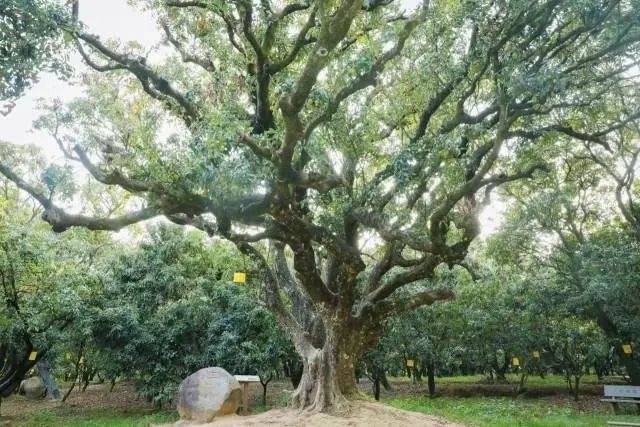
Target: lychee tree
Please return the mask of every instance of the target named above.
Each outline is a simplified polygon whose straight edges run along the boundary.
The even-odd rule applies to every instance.
[[[44,217],[58,233],[75,226],[98,230],[115,230],[159,216],[229,241],[261,267],[250,276],[264,287],[266,303],[291,334],[305,368],[293,399],[295,405],[313,411],[339,409],[356,390],[353,364],[380,339],[384,319],[455,296],[450,288],[437,288],[434,272],[437,266],[463,264],[469,247],[479,232],[478,214],[489,204],[492,191],[513,181],[532,178],[554,166],[553,147],[558,136],[595,142],[639,113],[632,111],[615,118],[593,115],[586,126],[579,110],[617,88],[636,86],[632,71],[640,40],[640,3],[636,0],[503,0],[443,1],[346,0],[290,1],[151,0],[136,2],[154,12],[166,44],[152,55],[140,46],[103,41],[75,21],[64,26],[92,72],[85,76],[88,95],[68,106],[57,106],[41,125],[50,129],[69,162],[81,164],[99,184],[120,189],[128,207],[99,214],[73,213],[43,191],[40,184],[0,162],[0,172],[44,205]]]

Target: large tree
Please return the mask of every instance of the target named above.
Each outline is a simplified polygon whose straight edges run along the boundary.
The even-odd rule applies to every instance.
[[[44,205],[44,218],[59,232],[74,226],[111,231],[161,215],[176,223],[193,226],[232,242],[258,265],[268,305],[291,334],[304,363],[303,377],[294,396],[294,404],[313,411],[340,407],[356,388],[353,374],[355,361],[379,340],[384,319],[455,295],[449,288],[435,289],[430,281],[438,265],[463,263],[470,244],[479,233],[478,214],[489,202],[490,192],[498,186],[533,176],[551,166],[555,138],[596,139],[592,132],[607,133],[629,118],[596,116],[579,121],[581,108],[617,89],[637,84],[630,74],[640,39],[640,2],[636,0],[525,0],[423,1],[411,8],[404,2],[389,0],[349,0],[287,1],[152,0],[139,2],[155,11],[167,42],[176,54],[146,57],[141,47],[103,41],[77,24],[67,26],[87,64],[105,77],[88,77],[88,81],[104,88],[102,98],[86,98],[61,117],[66,136],[56,125],[54,135],[69,160],[81,163],[97,181],[139,198],[138,209],[105,216],[70,213],[31,180],[0,162],[0,171]]]

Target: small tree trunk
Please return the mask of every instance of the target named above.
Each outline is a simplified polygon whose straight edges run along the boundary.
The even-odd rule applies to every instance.
[[[392,388],[390,384],[386,375],[386,371],[385,370],[381,370],[381,374],[380,379],[381,383],[385,389],[385,390],[389,391],[393,389]]]
[[[434,360],[430,359],[426,367],[427,370],[428,386],[429,397],[434,397],[435,393],[435,371]]]
[[[260,378],[260,382],[263,388],[263,392],[262,399],[263,405],[266,406],[267,388],[269,383],[273,378],[273,374],[270,374],[270,376],[264,380],[262,376],[258,377]]]
[[[374,397],[376,401],[379,401],[380,397],[380,379],[377,375],[376,377],[375,375],[373,383],[374,391]]]
[[[116,384],[116,379],[112,379],[110,385],[109,393],[113,392],[114,388]]]
[[[566,374],[566,379],[569,391],[573,393],[573,388],[572,379],[570,374]]]
[[[575,378],[574,382],[574,386],[573,390],[574,400],[577,401],[579,400],[579,390],[580,376],[577,375],[573,377]]]
[[[62,402],[65,402],[71,393],[75,386],[77,377],[73,379],[69,388],[62,398]]]
[[[262,402],[265,407],[267,403],[266,396],[267,398],[267,389],[268,383],[264,384],[263,385],[263,389]]]
[[[528,375],[527,374],[524,370],[521,373],[520,380],[518,384],[518,386],[516,390],[516,395],[518,395],[524,391],[525,387],[526,380]]]
[[[83,352],[83,345],[81,345],[77,360],[75,366],[75,370],[74,375],[69,388],[65,394],[62,399],[62,402],[65,402],[71,393],[75,386],[79,376],[81,368],[81,363]]]

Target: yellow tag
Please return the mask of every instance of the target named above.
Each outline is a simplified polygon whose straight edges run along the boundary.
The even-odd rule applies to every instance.
[[[37,357],[37,353],[36,351],[32,351],[29,356],[28,360],[31,361],[35,361]]]
[[[235,272],[233,276],[233,282],[236,283],[245,283],[246,281],[246,273],[242,272]]]
[[[410,359],[409,358],[406,362],[406,366],[412,368],[410,367],[414,367],[414,360]]]
[[[632,354],[632,346],[629,344],[623,344],[622,347],[624,354],[628,354],[626,355]]]
[[[534,351],[533,353],[533,357],[537,359],[541,358],[540,357],[540,353],[538,351]]]
[[[520,366],[519,359],[520,358],[514,357],[512,360],[512,366]]]

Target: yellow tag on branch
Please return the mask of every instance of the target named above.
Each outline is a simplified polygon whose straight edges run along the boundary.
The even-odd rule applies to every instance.
[[[235,272],[233,276],[233,282],[236,283],[245,283],[246,281],[246,273],[242,272]]]
[[[32,351],[29,356],[28,360],[31,361],[35,361],[37,357],[37,353],[36,351]]]
[[[414,367],[414,360],[410,359],[409,358],[406,362],[406,366],[410,368]]]
[[[629,344],[624,344],[622,345],[623,353],[628,355],[632,354],[632,346]]]
[[[512,360],[512,366],[520,366],[519,358],[515,357]]]
[[[538,351],[534,351],[533,353],[533,357],[537,359],[541,358],[540,357],[540,353]]]

